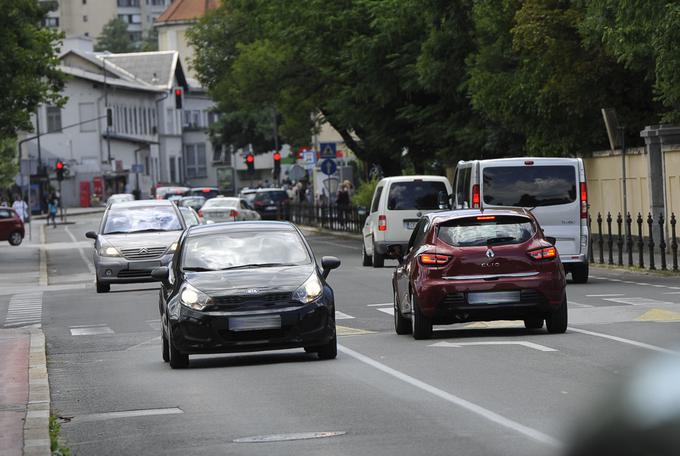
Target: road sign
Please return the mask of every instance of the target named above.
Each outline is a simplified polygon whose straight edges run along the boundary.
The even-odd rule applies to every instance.
[[[323,159],[324,158],[332,158],[332,159],[336,158],[337,151],[336,150],[336,143],[320,143],[319,145],[320,153],[319,157]]]
[[[321,172],[329,176],[334,174],[337,170],[337,166],[334,160],[330,159],[324,159],[326,160],[322,161],[320,166]]]
[[[144,165],[142,164],[133,164],[131,167],[132,174],[133,173],[144,173]]]
[[[298,165],[295,165],[290,168],[289,173],[289,178],[293,180],[300,180],[307,175],[305,169]]]
[[[307,165],[316,163],[316,155],[315,151],[310,151],[308,150],[303,152],[303,160]]]

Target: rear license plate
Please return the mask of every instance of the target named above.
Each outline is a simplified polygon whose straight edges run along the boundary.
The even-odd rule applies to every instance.
[[[266,210],[276,210],[277,208],[277,206],[268,206],[267,205]]]
[[[403,220],[405,229],[412,230],[413,230],[418,222],[418,220],[405,220],[407,219]]]
[[[234,317],[229,319],[229,329],[232,331],[245,331],[256,330],[277,329],[281,328],[281,319],[280,315],[264,315],[262,316]]]
[[[519,291],[509,291],[505,292],[474,292],[468,293],[468,304],[491,304],[512,303],[519,302],[521,296]]]
[[[155,268],[160,266],[160,262],[158,261],[147,261],[143,262],[130,262],[129,265],[129,269],[132,270],[146,270]]]

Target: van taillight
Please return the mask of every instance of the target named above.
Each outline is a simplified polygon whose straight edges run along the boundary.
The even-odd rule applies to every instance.
[[[472,188],[472,208],[479,208],[480,206],[480,188],[478,184],[474,184]]]
[[[587,186],[585,182],[580,183],[580,190],[581,212],[581,219],[587,219],[588,215],[588,203],[587,190]]]
[[[381,231],[385,231],[387,230],[386,217],[385,215],[380,215],[378,218],[378,230]]]

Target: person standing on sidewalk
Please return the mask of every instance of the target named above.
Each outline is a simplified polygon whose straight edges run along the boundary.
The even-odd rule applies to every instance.
[[[47,224],[49,225],[51,219],[53,226],[53,228],[56,228],[56,218],[58,207],[58,203],[56,197],[53,195],[50,199],[48,203],[48,222]]]
[[[15,200],[12,207],[17,213],[21,218],[23,222],[27,222],[29,214],[28,213],[28,205],[19,195],[15,195]]]

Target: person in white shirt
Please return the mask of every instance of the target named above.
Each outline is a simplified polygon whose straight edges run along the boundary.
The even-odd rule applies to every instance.
[[[21,217],[22,221],[26,222],[28,218],[28,206],[26,202],[17,195],[13,204],[12,207],[17,213]]]

